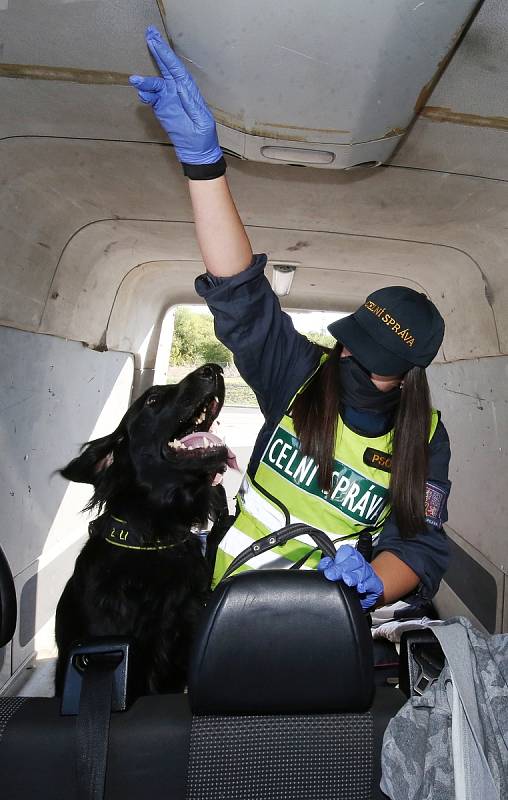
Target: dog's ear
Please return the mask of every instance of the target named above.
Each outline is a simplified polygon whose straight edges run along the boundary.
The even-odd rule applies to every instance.
[[[121,441],[122,435],[118,429],[113,433],[100,439],[88,443],[83,446],[82,451],[79,456],[74,459],[58,472],[69,481],[96,485],[105,472],[114,462],[113,448]]]

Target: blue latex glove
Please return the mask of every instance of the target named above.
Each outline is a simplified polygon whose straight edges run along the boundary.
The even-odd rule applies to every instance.
[[[342,580],[348,586],[356,588],[359,595],[362,608],[366,610],[375,604],[384,591],[383,583],[374,571],[372,567],[356,549],[350,545],[345,544],[338,548],[334,559],[328,556],[321,559],[318,565],[318,570],[324,572],[325,577],[329,580],[334,581]]]
[[[189,164],[213,164],[220,160],[222,152],[218,142],[215,121],[191,75],[162,37],[158,30],[152,26],[146,29],[146,43],[160,70],[161,77],[144,77],[136,75],[130,76],[129,82],[138,89],[138,95],[142,102],[152,105],[155,115],[173,143],[177,156],[181,162]]]

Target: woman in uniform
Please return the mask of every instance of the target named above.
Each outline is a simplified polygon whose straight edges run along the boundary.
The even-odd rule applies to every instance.
[[[143,102],[149,104],[172,142],[188,181],[198,241],[207,272],[196,279],[196,289],[214,315],[216,335],[232,352],[241,375],[254,391],[265,419],[238,496],[238,513],[217,554],[214,581],[218,581],[230,563],[247,545],[290,522],[304,522],[327,532],[339,546],[335,558],[320,559],[305,536],[250,560],[249,568],[288,566],[308,556],[307,565],[319,567],[327,577],[357,588],[363,608],[390,604],[415,592],[424,601],[434,596],[448,563],[448,546],[443,530],[448,492],[449,439],[438,412],[432,409],[425,370],[439,350],[445,325],[435,305],[424,295],[404,286],[389,286],[373,292],[355,312],[328,326],[338,344],[328,353],[296,332],[265,277],[266,255],[254,255],[228,186],[225,161],[218,142],[214,119],[190,74],[155,28],[147,29],[146,42],[160,70],[160,77],[131,76],[130,80]],[[370,563],[354,545],[367,533],[373,536],[374,548]]]

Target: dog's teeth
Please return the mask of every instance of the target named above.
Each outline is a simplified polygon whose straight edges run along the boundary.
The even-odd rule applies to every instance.
[[[214,396],[214,400],[218,403],[219,403],[219,398],[216,396]]]

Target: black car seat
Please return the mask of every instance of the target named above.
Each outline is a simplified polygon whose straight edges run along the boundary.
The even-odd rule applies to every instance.
[[[140,800],[150,796],[178,800],[253,798],[257,800],[328,800],[376,800],[383,797],[379,789],[381,744],[385,726],[407,698],[392,687],[374,687],[370,631],[355,592],[340,584],[329,583],[318,572],[246,571],[221,583],[204,612],[191,660],[188,694],[140,697],[124,712],[112,713],[105,794],[106,800]],[[85,800],[76,789],[76,716],[61,717],[59,699],[0,698],[0,790],[3,798],[19,800],[37,796],[38,800]]]

